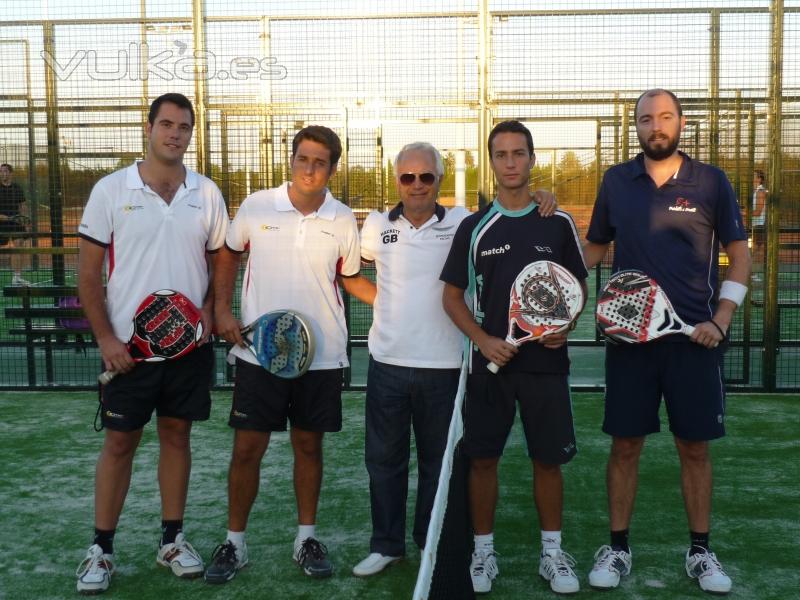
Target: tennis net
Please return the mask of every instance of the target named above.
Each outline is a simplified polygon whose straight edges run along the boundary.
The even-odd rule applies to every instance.
[[[471,526],[469,518],[467,486],[468,462],[461,449],[463,433],[463,406],[466,389],[467,366],[465,362],[462,366],[458,388],[434,504],[413,597],[414,600],[474,599],[469,569],[471,552]]]

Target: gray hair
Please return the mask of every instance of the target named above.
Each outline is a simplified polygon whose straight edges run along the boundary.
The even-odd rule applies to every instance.
[[[395,177],[399,177],[400,174],[397,169],[398,165],[406,153],[418,151],[425,151],[429,153],[434,160],[435,164],[435,174],[441,178],[444,174],[444,164],[440,152],[432,145],[426,142],[415,142],[406,145],[399,151],[394,160]]]

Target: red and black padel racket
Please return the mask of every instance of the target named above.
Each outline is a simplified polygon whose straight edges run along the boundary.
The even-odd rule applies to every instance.
[[[155,362],[179,358],[191,352],[197,345],[203,334],[203,329],[200,310],[187,298],[181,293],[171,290],[160,290],[145,296],[133,316],[130,339],[127,343],[130,354],[135,362]],[[98,376],[98,381],[104,385],[110,382],[119,372],[108,370]]]

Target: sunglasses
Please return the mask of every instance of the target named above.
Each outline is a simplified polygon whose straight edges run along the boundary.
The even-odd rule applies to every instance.
[[[419,173],[421,174],[409,173],[404,173],[399,176],[400,183],[405,186],[409,186],[413,184],[417,178],[424,185],[432,185],[436,180],[436,174],[429,172]]]

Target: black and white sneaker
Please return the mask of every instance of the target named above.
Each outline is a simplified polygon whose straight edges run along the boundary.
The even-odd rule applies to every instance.
[[[561,594],[573,594],[578,592],[580,588],[578,579],[573,570],[576,564],[574,558],[567,553],[559,549],[552,549],[550,550],[543,550],[540,557],[539,572],[540,576],[549,582],[552,591]]]
[[[293,558],[303,570],[306,575],[316,578],[326,578],[331,576],[333,572],[333,566],[327,556],[328,552],[327,548],[320,542],[314,538],[308,537],[294,548]]]
[[[246,544],[237,550],[233,542],[229,540],[222,544],[218,545],[212,553],[211,562],[205,572],[205,581],[214,584],[221,584],[230,581],[236,574],[239,570],[248,564],[248,553]]]
[[[730,592],[732,585],[731,579],[724,571],[719,561],[714,553],[707,550],[704,552],[690,555],[691,549],[686,553],[685,565],[686,572],[689,577],[698,579],[699,587],[704,591],[716,594],[726,594]]]
[[[613,550],[609,545],[604,545],[599,548],[594,557],[595,563],[589,574],[589,583],[591,587],[598,589],[608,589],[615,588],[619,585],[621,577],[626,576],[630,573],[632,564],[632,553],[621,550]]]

